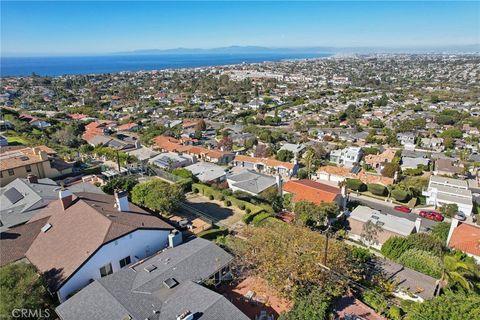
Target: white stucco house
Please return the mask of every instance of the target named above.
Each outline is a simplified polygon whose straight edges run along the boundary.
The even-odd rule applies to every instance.
[[[446,204],[457,204],[458,210],[467,216],[472,215],[473,206],[472,193],[468,188],[468,183],[463,180],[455,179],[439,176],[431,176],[428,187],[422,194],[427,197],[426,202],[427,205],[433,205],[438,208]]]
[[[342,165],[346,167],[350,168],[354,166],[359,163],[362,157],[362,151],[360,147],[350,147],[342,149],[334,150],[330,153],[330,161],[337,164],[338,165]]]

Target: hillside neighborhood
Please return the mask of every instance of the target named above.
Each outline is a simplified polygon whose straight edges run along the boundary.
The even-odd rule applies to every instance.
[[[0,318],[9,319],[20,301],[30,308],[46,310],[45,318],[58,319],[267,320],[331,319],[480,319],[480,58],[476,55],[378,55],[358,55],[195,68],[83,75],[4,77],[0,88],[0,271],[4,304]],[[11,291],[19,297],[7,298]]]

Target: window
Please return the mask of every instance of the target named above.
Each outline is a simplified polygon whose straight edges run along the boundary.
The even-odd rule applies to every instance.
[[[130,256],[128,256],[124,258],[119,261],[120,267],[122,268],[130,264],[131,263],[131,259]]]
[[[14,169],[8,169],[8,172],[9,176],[13,176],[14,174]]]
[[[113,273],[112,267],[111,263],[109,263],[104,266],[100,268],[100,273],[101,277],[104,277],[108,275]]]
[[[27,173],[31,172],[32,170],[31,171],[31,166],[30,165],[26,165],[25,168]]]

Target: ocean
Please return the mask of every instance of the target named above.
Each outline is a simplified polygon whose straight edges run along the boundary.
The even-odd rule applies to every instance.
[[[149,55],[124,55],[90,56],[50,57],[2,57],[0,60],[0,74],[2,77],[13,76],[29,76],[33,73],[44,76],[76,75],[83,74],[113,73],[124,71],[131,71],[171,69],[214,66],[245,63],[255,63],[267,61],[277,61],[293,59],[322,58],[330,56],[330,54],[294,53],[274,53],[270,54],[171,54]]]

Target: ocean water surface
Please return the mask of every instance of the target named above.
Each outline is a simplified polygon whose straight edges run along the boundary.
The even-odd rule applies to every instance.
[[[294,53],[290,53],[282,54],[278,53],[270,54],[195,54],[174,54],[140,55],[133,54],[129,55],[85,56],[53,57],[2,57],[0,60],[0,74],[2,77],[13,76],[29,76],[33,73],[45,76],[51,76],[108,73],[112,73],[124,71],[154,70],[214,66],[245,63],[254,63],[268,61],[278,61],[292,59],[320,58],[330,56],[330,54]]]

